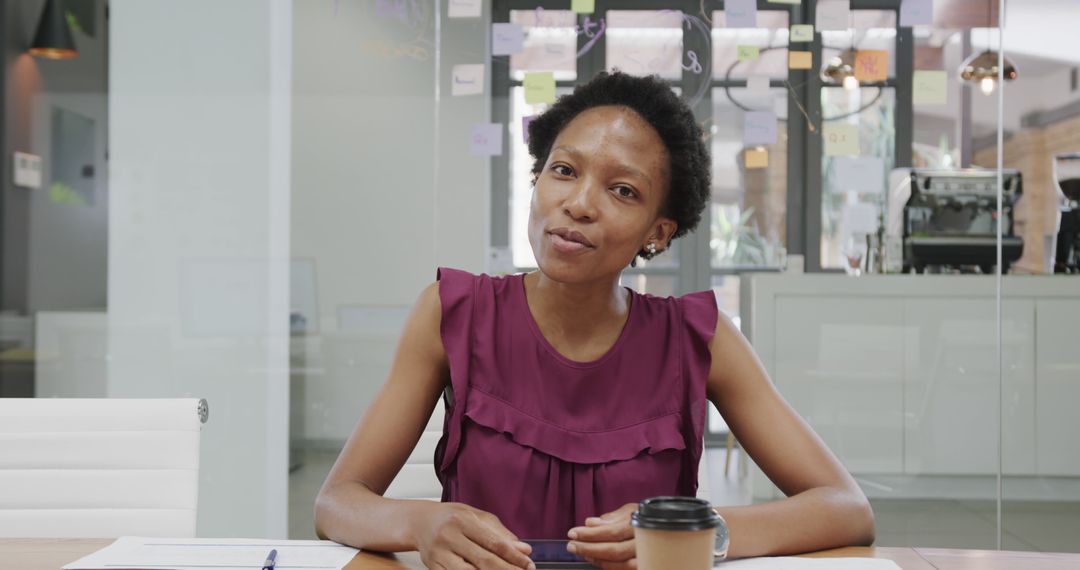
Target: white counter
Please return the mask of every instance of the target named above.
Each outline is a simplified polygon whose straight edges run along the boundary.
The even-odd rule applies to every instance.
[[[983,276],[900,275],[851,277],[833,274],[758,274],[744,276],[741,286],[741,325],[781,393],[821,436],[871,496],[992,498],[998,465],[999,399],[995,278]],[[1008,478],[1006,497],[1035,499],[1080,498],[1080,277],[1011,276],[1004,279],[1002,336],[1004,375],[1002,466]],[[760,498],[780,496],[778,492],[755,468],[754,495]]]

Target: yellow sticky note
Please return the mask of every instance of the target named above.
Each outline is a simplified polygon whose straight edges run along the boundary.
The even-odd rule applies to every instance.
[[[789,69],[813,69],[813,63],[812,52],[808,51],[789,51]]]
[[[913,74],[913,103],[919,105],[945,105],[947,101],[947,75],[946,71],[924,70],[916,70]]]
[[[572,0],[571,5],[572,12],[582,14],[590,14],[595,12],[595,0]]]
[[[525,100],[527,104],[549,104],[555,102],[555,80],[552,72],[531,72],[525,74],[524,80],[525,96]]]
[[[811,42],[814,38],[814,26],[809,24],[799,24],[790,26],[789,39],[790,42]]]
[[[846,123],[830,122],[825,122],[823,126],[823,130],[822,134],[824,146],[824,154],[827,156],[858,155],[860,150],[859,143],[859,139],[858,126]]]
[[[745,169],[763,169],[768,167],[768,150],[762,147],[755,148],[751,148],[746,150],[744,155]]]
[[[888,62],[888,52],[884,50],[860,50],[856,53],[855,64],[855,77],[861,82],[881,82],[887,80]]]
[[[757,46],[750,46],[740,45],[737,46],[738,60],[743,61],[755,61],[759,59],[760,53],[760,48]]]

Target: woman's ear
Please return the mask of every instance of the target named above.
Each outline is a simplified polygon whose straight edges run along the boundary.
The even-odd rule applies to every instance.
[[[666,217],[659,217],[655,223],[652,232],[650,232],[650,240],[655,242],[665,250],[670,246],[670,242],[677,231],[678,227],[678,223],[673,219]]]

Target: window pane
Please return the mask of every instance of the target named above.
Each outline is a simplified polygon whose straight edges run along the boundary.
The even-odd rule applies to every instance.
[[[681,78],[683,53],[682,12],[665,11],[608,11],[607,16],[606,47],[606,63],[608,71],[616,69],[635,75],[657,74],[666,79],[677,80]]]
[[[895,132],[894,127],[895,93],[893,89],[872,87],[853,90],[829,87],[821,90],[823,114],[827,122],[847,123],[858,127],[859,153],[857,157],[822,156],[822,212],[821,263],[823,268],[842,268],[860,262],[865,253],[867,231],[863,219],[866,211],[863,205],[871,205],[875,219],[880,216],[884,203],[885,193],[868,188],[852,188],[844,169],[854,159],[863,164],[868,160],[879,159],[881,187],[888,188],[887,174],[893,169],[895,153]]]
[[[545,10],[538,8],[534,10],[511,10],[510,22],[522,25],[525,37],[522,53],[510,55],[511,78],[521,81],[526,71],[552,71],[557,81],[576,79],[577,46],[576,21],[575,14],[567,10]]]
[[[516,86],[511,88],[509,133],[510,139],[509,149],[510,157],[510,243],[513,262],[516,267],[535,267],[536,263],[529,243],[527,230],[530,204],[532,193],[532,170],[533,161],[524,139],[523,119],[528,116],[538,115],[547,109],[549,105],[532,105],[524,103],[524,87]],[[556,89],[556,97],[572,92],[572,88],[561,87]]]
[[[758,12],[757,21],[759,28],[726,28],[724,11],[712,11],[713,24],[712,37],[713,77],[717,80],[734,79],[744,79],[750,75],[767,75],[774,78],[786,78],[788,74],[788,11],[763,10]],[[741,45],[758,47],[760,51],[759,57],[754,61],[739,61],[737,48]]]
[[[786,90],[781,88],[771,89],[769,98],[754,100],[750,98],[745,88],[714,88],[713,93],[713,119],[709,125],[712,159],[712,199],[709,217],[712,267],[753,266],[778,266],[783,260],[786,243],[787,142],[786,120],[778,119],[776,145],[746,147],[743,142],[744,113],[748,110],[775,110],[786,105]],[[766,154],[767,167],[746,168],[746,152]]]

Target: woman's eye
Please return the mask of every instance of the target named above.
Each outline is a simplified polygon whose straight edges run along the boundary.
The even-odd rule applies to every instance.
[[[553,166],[552,169],[554,171],[558,174],[564,176],[571,176],[573,173],[572,169],[565,165],[558,164]]]
[[[627,198],[631,198],[635,196],[635,193],[633,189],[627,186],[616,186],[615,191],[622,197]]]

